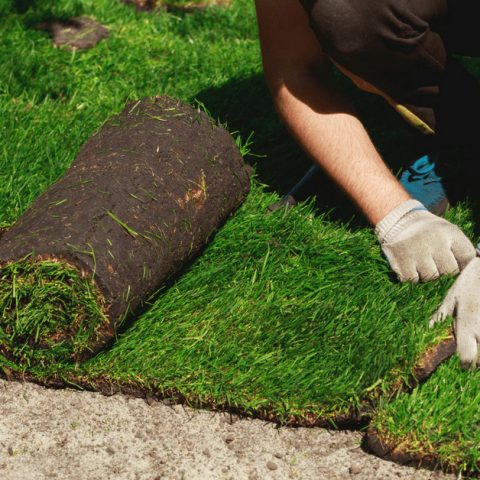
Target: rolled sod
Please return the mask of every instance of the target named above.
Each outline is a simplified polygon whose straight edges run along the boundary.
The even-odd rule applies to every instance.
[[[82,360],[96,353],[111,340],[127,317],[143,306],[200,251],[223,222],[244,200],[249,190],[249,172],[233,139],[224,128],[214,125],[205,113],[170,97],[158,97],[129,103],[121,113],[108,120],[86,143],[65,175],[37,199],[26,212],[0,239],[0,351],[4,357],[28,365]]]

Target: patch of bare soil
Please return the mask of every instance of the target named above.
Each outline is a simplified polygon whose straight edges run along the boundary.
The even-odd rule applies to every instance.
[[[54,20],[42,23],[37,26],[38,29],[48,32],[51,36],[56,47],[61,47],[70,50],[79,50],[92,48],[109,35],[109,29],[88,17],[74,17],[66,20]]]

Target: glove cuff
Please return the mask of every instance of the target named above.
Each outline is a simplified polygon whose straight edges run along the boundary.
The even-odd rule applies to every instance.
[[[377,224],[375,228],[375,233],[381,244],[388,241],[388,237],[395,236],[400,220],[413,211],[428,211],[426,207],[420,202],[418,200],[410,199],[401,204],[392,211]],[[400,224],[399,228],[401,231],[402,227]]]

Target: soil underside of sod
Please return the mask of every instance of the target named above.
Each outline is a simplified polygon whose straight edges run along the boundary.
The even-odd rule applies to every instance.
[[[48,32],[51,36],[55,47],[62,47],[69,50],[93,48],[98,42],[107,37],[109,33],[108,29],[87,17],[75,17],[65,20],[55,20],[47,22],[43,22],[36,27],[39,29]]]

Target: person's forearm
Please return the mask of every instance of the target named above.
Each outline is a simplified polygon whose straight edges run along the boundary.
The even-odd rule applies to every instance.
[[[372,224],[376,224],[391,211],[410,197],[385,164],[374,146],[362,124],[346,101],[336,91],[336,87],[328,81],[322,81],[318,74],[311,72],[300,72],[292,70],[291,78],[284,78],[280,85],[271,87],[276,107],[284,123],[300,145],[312,159],[324,169],[332,178],[352,199]]]
[[[278,111],[285,124],[302,147],[349,195],[375,227],[375,232],[388,262],[400,281],[428,281],[444,275],[459,273],[475,256],[475,249],[469,240],[459,228],[427,211],[419,201],[413,201],[384,163],[371,141],[366,131],[343,95],[337,93],[337,84],[331,70],[331,63],[314,33],[309,27],[309,20],[300,3],[289,0],[255,0],[257,12],[264,73]]]

